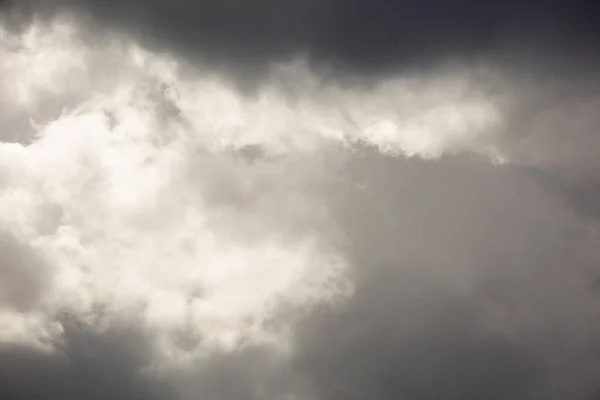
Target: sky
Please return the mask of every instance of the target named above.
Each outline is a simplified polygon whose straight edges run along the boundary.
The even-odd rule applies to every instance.
[[[0,398],[10,400],[393,400],[599,400],[600,394],[600,89],[599,5],[589,0],[504,1],[498,2],[427,0],[253,0],[5,0],[0,3]]]

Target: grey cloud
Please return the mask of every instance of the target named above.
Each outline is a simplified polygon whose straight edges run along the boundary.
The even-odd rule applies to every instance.
[[[593,74],[571,72],[563,75],[552,74],[547,71],[540,70],[536,72],[508,74],[496,82],[490,82],[489,93],[496,93],[497,102],[504,115],[502,126],[496,136],[498,145],[508,157],[509,163],[521,167],[521,172],[532,177],[543,187],[556,195],[562,196],[577,213],[585,213],[587,218],[597,219],[599,215],[598,206],[598,180],[600,176],[600,163],[597,155],[600,150],[600,120],[595,110],[600,109],[600,94],[597,76]]]
[[[37,251],[26,244],[22,243],[9,233],[0,231],[0,307],[7,307],[19,311],[28,311],[36,306],[51,285],[52,275],[51,267]]]
[[[236,232],[229,232],[236,237],[251,241],[262,236],[266,232],[275,232],[283,238],[292,239],[309,235],[313,232],[331,233],[330,220],[327,215],[330,204],[321,196],[336,180],[339,172],[334,166],[345,156],[335,149],[315,153],[281,156],[272,156],[260,153],[260,148],[244,147],[240,151],[222,152],[217,154],[201,153],[194,156],[189,164],[189,179],[200,182],[199,186],[203,202],[221,211],[218,219],[214,221],[214,229],[219,232],[236,225]],[[235,220],[236,224],[229,223],[230,219]]]
[[[597,260],[588,257],[590,252],[597,255],[597,236],[590,241],[585,229],[598,223],[578,216],[564,200],[562,193],[541,187],[536,179],[518,169],[494,167],[480,161],[451,158],[431,163],[379,157],[367,153],[349,165],[350,176],[358,182],[341,193],[340,221],[347,235],[349,251],[352,255],[357,294],[343,306],[319,309],[296,329],[298,354],[296,367],[311,378],[319,399],[482,399],[592,399],[597,395],[600,366],[598,331],[600,327],[600,301],[592,285],[598,273]]]
[[[42,352],[28,347],[14,346],[3,344],[0,348],[1,361],[0,366],[0,396],[8,400],[58,398],[73,398],[71,384],[67,378],[68,362],[65,358]]]
[[[181,400],[204,399],[228,399],[232,400],[253,399],[257,400],[280,399],[312,399],[307,383],[293,368],[286,358],[266,346],[249,345],[232,352],[215,352],[178,378]]]
[[[308,330],[301,330],[302,351],[296,361],[298,368],[313,378],[314,387],[319,399],[460,399],[524,399],[539,377],[537,360],[512,343],[496,338],[478,337],[472,333],[472,306],[448,293],[435,284],[425,281],[436,277],[410,276],[392,268],[384,270],[377,272],[371,281],[362,281],[357,295],[343,311],[313,316]]]
[[[172,398],[169,386],[158,378],[144,375],[143,369],[149,365],[150,348],[145,334],[138,329],[141,327],[114,326],[103,332],[70,318],[61,320],[65,330],[64,343],[56,346],[58,351],[49,352],[33,348],[3,343],[0,347],[0,397],[9,400],[24,400],[59,399],[68,400],[91,399],[117,399],[164,400]]]
[[[86,399],[187,400],[199,399],[258,400],[294,398],[312,400],[306,382],[293,369],[287,359],[269,347],[249,344],[230,351],[214,351],[204,357],[200,357],[185,368],[168,369],[162,373],[152,369],[155,364],[151,333],[147,331],[141,321],[135,319],[125,322],[118,322],[106,314],[102,324],[89,324],[67,314],[58,318],[65,331],[63,339],[54,344],[55,351],[51,352],[19,345],[0,344],[0,397],[7,400],[39,400],[43,399],[80,400]]]
[[[600,218],[600,182],[596,176],[584,173],[580,171],[569,171],[572,175],[567,175],[565,171],[547,170],[536,168],[523,168],[522,172],[531,176],[538,184],[552,195],[559,195],[571,209],[582,218],[597,222]]]
[[[561,75],[551,74],[541,70],[537,72],[506,74],[504,82],[499,82],[490,85],[490,93],[498,92],[497,99],[505,115],[501,142],[508,148],[508,153],[519,163],[536,167],[541,167],[549,171],[568,175],[573,179],[578,174],[588,178],[600,172],[600,167],[596,155],[600,145],[600,138],[598,131],[600,120],[596,111],[600,105],[600,86],[596,74],[577,73]]]

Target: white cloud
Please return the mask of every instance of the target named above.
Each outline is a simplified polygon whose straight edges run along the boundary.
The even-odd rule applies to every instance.
[[[0,143],[0,221],[10,234],[29,243],[46,256],[53,267],[51,291],[40,308],[29,313],[3,315],[1,323],[17,327],[38,324],[39,334],[27,334],[28,340],[52,334],[54,313],[66,310],[85,318],[91,317],[99,305],[113,314],[129,313],[141,307],[145,321],[157,334],[167,354],[176,350],[170,335],[181,328],[200,331],[205,344],[230,346],[241,339],[271,340],[261,325],[279,299],[298,304],[335,295],[330,285],[343,272],[344,260],[325,234],[312,229],[294,233],[295,225],[305,216],[323,222],[315,192],[310,193],[309,185],[325,179],[321,166],[327,159],[315,153],[247,165],[232,153],[231,147],[239,147],[234,138],[236,119],[249,117],[235,110],[236,94],[210,79],[197,83],[177,80],[174,63],[115,40],[98,49],[87,48],[75,40],[77,32],[60,24],[47,27],[37,25],[20,38],[14,38],[16,51],[4,43],[2,84],[11,89],[3,101],[24,114],[48,106],[60,112],[38,127],[36,138],[30,143]],[[159,103],[173,101],[175,89],[199,97],[180,100],[174,107],[206,113],[206,118],[188,121],[167,118]],[[24,340],[24,329],[2,330],[2,340]],[[280,172],[292,165],[302,170],[291,173],[298,181],[287,185]],[[95,62],[111,60],[103,77]],[[237,195],[244,208],[231,203]],[[160,93],[160,86],[170,86],[169,93]],[[220,104],[224,111],[209,109]],[[215,92],[207,96],[206,92],[211,86]],[[280,219],[273,220],[272,209]],[[213,125],[222,121],[223,127]]]

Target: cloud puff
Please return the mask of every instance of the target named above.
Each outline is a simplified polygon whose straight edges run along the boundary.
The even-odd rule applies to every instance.
[[[24,143],[2,143],[2,195],[0,199],[2,223],[10,233],[36,246],[53,267],[53,289],[45,300],[44,311],[50,324],[54,313],[67,309],[81,317],[91,316],[95,307],[105,307],[116,313],[141,306],[147,320],[168,344],[177,330],[198,329],[204,341],[233,343],[243,337],[261,335],[261,320],[268,315],[271,303],[281,298],[294,303],[334,295],[336,276],[343,273],[344,260],[320,229],[327,219],[316,195],[328,179],[327,158],[318,148],[307,146],[304,154],[252,161],[243,155],[246,147],[257,142],[276,152],[286,144],[280,137],[262,137],[237,138],[236,126],[242,127],[253,107],[264,114],[272,110],[269,104],[243,104],[225,84],[209,78],[188,83],[177,79],[174,61],[159,59],[137,48],[112,42],[98,52],[115,57],[122,65],[112,67],[123,75],[95,76],[93,62],[102,56],[80,46],[72,33],[67,35],[61,52],[53,53],[53,33],[61,40],[69,25],[52,25],[49,31],[28,31],[19,43],[24,47],[11,51],[5,70],[20,76],[22,67],[45,62],[38,52],[55,54],[56,70],[43,71],[51,76],[32,73],[8,94],[31,93],[22,112],[42,105],[46,95],[65,108],[49,122],[35,125],[36,136]],[[54,88],[73,57],[86,63],[84,68],[71,70],[73,86]],[[213,118],[219,107],[231,112],[230,118]],[[205,100],[197,95],[213,90],[214,96]],[[87,100],[79,105],[75,100],[84,96]],[[12,81],[9,73],[5,82],[11,88]],[[170,116],[170,109],[182,116]],[[180,100],[176,91],[184,91]],[[280,174],[289,169],[285,179]]]

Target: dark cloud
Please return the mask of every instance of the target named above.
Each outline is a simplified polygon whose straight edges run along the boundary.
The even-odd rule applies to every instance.
[[[77,317],[67,314],[58,319],[65,331],[62,340],[54,344],[52,351],[28,346],[4,343],[0,344],[0,398],[8,400],[81,400],[85,399],[146,400],[192,400],[196,399],[263,400],[293,396],[297,399],[309,399],[307,386],[300,376],[294,372],[288,360],[268,346],[253,345],[241,346],[231,351],[216,350],[198,358],[184,368],[169,370],[162,374],[151,368],[157,365],[151,335],[144,327],[143,323],[135,318],[125,323],[107,319],[100,324],[84,322]]]
[[[436,278],[425,274],[405,274],[394,266],[375,272],[371,280],[361,282],[358,293],[343,311],[325,313],[314,316],[307,331],[303,331],[303,347],[297,361],[299,368],[311,376],[320,399],[469,399],[524,399],[540,377],[538,360],[519,347],[500,338],[478,336],[473,329],[473,306],[435,284]]]
[[[251,399],[260,400],[294,398],[299,400],[310,399],[308,385],[287,360],[268,346],[251,345],[241,347],[231,352],[217,351],[197,363],[194,368],[179,376],[180,398],[184,400],[203,399],[227,399],[236,400]]]
[[[595,226],[593,220],[580,218],[564,200],[564,193],[539,186],[538,180],[518,169],[494,167],[480,161],[451,158],[438,162],[408,161],[366,154],[349,165],[350,176],[361,184],[340,193],[344,205],[339,212],[355,267],[357,294],[343,306],[318,310],[300,324],[296,332],[298,340],[297,368],[312,378],[319,399],[532,399],[595,398],[600,370],[600,342],[596,334],[600,328],[600,301],[593,289],[594,276],[599,273],[597,260],[588,258],[590,249],[595,254],[598,243],[586,236],[586,227]]]
[[[528,57],[532,51],[556,57],[561,53],[563,63],[568,63],[569,55],[598,55],[597,43],[600,35],[596,22],[600,16],[600,8],[595,1],[577,0],[480,2],[473,0],[450,1],[442,0],[411,1],[306,0],[288,1],[274,0],[242,1],[238,0],[164,1],[115,0],[107,1],[81,0],[19,1],[32,10],[53,10],[56,5],[85,12],[102,26],[119,27],[148,43],[170,50],[178,49],[217,63],[221,68],[256,73],[272,62],[303,54],[308,55],[318,67],[335,65],[338,71],[365,73],[379,73],[403,67],[418,67],[448,59],[487,56],[510,49],[510,54]]]
[[[560,74],[547,74],[542,70],[524,73],[508,74],[490,85],[489,93],[502,93],[498,97],[504,116],[502,126],[497,136],[499,145],[509,157],[511,164],[522,167],[521,172],[531,177],[540,185],[555,195],[563,197],[575,212],[596,220],[600,216],[598,191],[600,174],[600,161],[597,156],[600,146],[600,118],[596,111],[600,106],[600,82],[595,74],[578,73]]]
[[[552,194],[561,196],[564,200],[581,218],[596,221],[600,220],[600,182],[598,178],[581,173],[564,176],[564,171],[547,171],[542,169],[530,168],[526,168],[522,171],[529,175],[538,182],[540,186]]]
[[[62,325],[65,330],[64,343],[55,345],[55,352],[25,346],[6,344],[0,344],[0,398],[8,400],[53,400],[108,399],[167,400],[173,397],[167,384],[160,379],[144,372],[144,368],[150,366],[150,347],[146,335],[136,327],[120,326],[116,325],[104,331],[100,331],[70,317],[62,320]]]

